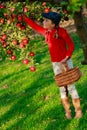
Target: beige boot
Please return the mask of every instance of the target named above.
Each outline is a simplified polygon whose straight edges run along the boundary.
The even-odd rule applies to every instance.
[[[81,118],[83,114],[82,113],[81,107],[80,104],[80,99],[78,98],[74,99],[72,99],[73,104],[75,108],[76,115],[75,118]]]
[[[62,101],[63,106],[65,110],[66,114],[65,114],[67,119],[71,119],[72,118],[71,115],[70,105],[69,98],[67,97],[65,98],[63,98]]]

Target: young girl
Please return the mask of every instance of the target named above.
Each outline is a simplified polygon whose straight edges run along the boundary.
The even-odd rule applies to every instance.
[[[38,24],[31,19],[29,18],[25,15],[23,15],[23,20],[30,26],[35,30],[45,37],[46,43],[47,41],[49,51],[51,58],[52,63],[55,76],[61,72],[60,63],[67,63],[67,64],[69,68],[73,68],[73,66],[71,58],[72,54],[74,50],[74,44],[72,40],[64,28],[59,27],[59,23],[61,19],[61,15],[55,12],[49,12],[47,13],[42,13],[43,18],[44,16],[43,26],[38,25]],[[80,99],[77,91],[74,84],[69,84],[68,86],[67,84],[67,89],[69,94],[70,94],[72,98],[72,102],[75,108],[76,116],[74,117],[78,118],[81,118],[82,116],[82,111],[80,105]],[[72,118],[71,114],[69,98],[68,99],[66,88],[63,86],[59,88],[60,90],[61,100],[65,110],[65,114],[67,119],[71,119]]]

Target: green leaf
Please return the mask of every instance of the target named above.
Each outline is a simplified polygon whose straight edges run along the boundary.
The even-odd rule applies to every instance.
[[[25,1],[27,5],[30,3],[29,0],[27,0]]]
[[[67,6],[67,10],[70,11],[72,10],[72,6],[68,5],[70,6]]]
[[[61,4],[61,6],[68,5],[68,2],[64,2],[66,1],[62,2],[61,2],[60,6]]]
[[[16,7],[16,10],[21,10],[22,8],[22,3],[18,3]]]

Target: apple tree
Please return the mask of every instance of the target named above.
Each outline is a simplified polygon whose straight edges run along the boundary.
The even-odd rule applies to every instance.
[[[9,1],[0,4],[0,38],[0,61],[3,61],[1,60],[6,59],[14,61],[19,59],[20,60],[21,60],[23,64],[25,64],[29,65],[30,71],[34,71],[36,70],[34,56],[35,58],[35,54],[34,50],[31,49],[31,45],[30,42],[33,37],[33,33],[31,28],[27,25],[26,24],[23,20],[22,14],[25,13],[26,15],[39,22],[42,19],[41,12],[46,11],[44,12],[49,12],[50,10],[50,8],[46,7],[46,3],[44,2],[37,2],[37,1],[32,3],[32,4],[28,2],[30,1],[22,2],[9,2]],[[35,15],[36,14],[38,15]]]

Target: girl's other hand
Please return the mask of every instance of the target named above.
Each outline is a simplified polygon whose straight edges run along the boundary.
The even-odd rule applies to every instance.
[[[62,60],[59,62],[64,63],[68,62],[66,61],[71,57],[67,56]]]

